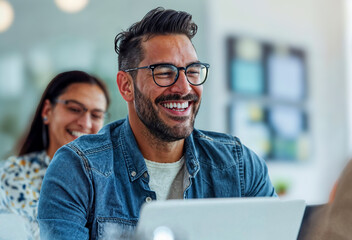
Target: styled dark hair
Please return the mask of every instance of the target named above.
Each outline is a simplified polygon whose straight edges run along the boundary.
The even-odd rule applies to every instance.
[[[120,70],[123,70],[136,67],[143,59],[143,51],[141,45],[141,40],[147,40],[153,36],[157,35],[176,34],[184,34],[191,40],[197,32],[198,27],[192,20],[192,15],[182,11],[176,11],[170,9],[166,10],[162,7],[158,7],[148,12],[142,20],[134,24],[129,28],[127,30],[120,33],[115,37],[115,51],[118,55],[118,65]],[[131,72],[133,78],[135,78],[135,72]]]
[[[77,83],[86,83],[99,86],[104,93],[108,107],[110,103],[110,99],[108,91],[104,82],[93,76],[81,71],[67,71],[59,74],[53,78],[46,88],[37,107],[35,114],[28,133],[17,145],[19,150],[18,155],[20,156],[29,153],[37,151],[41,151],[48,148],[49,144],[48,127],[44,123],[41,114],[44,104],[45,100],[49,100],[51,104],[55,104],[55,100],[66,91],[68,87],[72,84]]]

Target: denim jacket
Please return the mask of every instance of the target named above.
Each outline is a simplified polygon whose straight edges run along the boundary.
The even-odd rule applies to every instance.
[[[149,177],[143,156],[139,150],[127,118],[107,125],[96,135],[86,135],[64,146],[57,151],[50,165],[44,178],[39,201],[38,218],[42,240],[53,239],[130,239],[138,221],[141,207],[144,203],[156,200],[156,194],[148,188]],[[267,168],[264,161],[241,143],[238,138],[228,135],[195,129],[190,136],[185,139],[184,156],[186,165],[183,185],[184,199],[195,198],[240,197],[277,196],[269,178]]]

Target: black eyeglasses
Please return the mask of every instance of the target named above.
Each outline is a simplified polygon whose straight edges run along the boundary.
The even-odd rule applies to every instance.
[[[57,99],[56,98],[55,103],[59,103],[62,104],[66,107],[67,111],[71,113],[80,117],[85,113],[88,111],[90,111],[91,118],[92,120],[97,122],[104,121],[108,116],[107,112],[103,111],[104,110],[97,109],[89,110],[89,109],[85,107],[85,105],[75,100],[69,100]]]
[[[197,86],[202,85],[206,81],[210,65],[206,63],[195,62],[190,64],[185,67],[177,67],[173,64],[165,63],[155,64],[147,66],[123,70],[124,72],[128,72],[137,70],[142,69],[148,69],[152,70],[153,79],[156,84],[161,87],[168,87],[176,83],[178,79],[180,70],[184,70],[186,77],[187,81],[192,85]]]

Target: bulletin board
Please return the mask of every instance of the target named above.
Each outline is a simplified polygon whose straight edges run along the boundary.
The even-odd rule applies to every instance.
[[[243,143],[252,149],[259,155],[269,161],[305,161],[309,154],[309,117],[306,110],[306,102],[308,98],[307,75],[307,56],[303,49],[291,46],[245,37],[232,37],[227,38],[226,50],[227,58],[228,88],[232,96],[228,108],[228,129],[231,134],[239,137]]]

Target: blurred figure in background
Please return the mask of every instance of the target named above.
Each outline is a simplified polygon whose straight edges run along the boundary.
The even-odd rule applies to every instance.
[[[43,94],[38,106],[32,123],[26,136],[18,145],[18,155],[10,157],[5,163],[2,169],[0,169],[0,213],[11,212],[24,217],[28,220],[28,239],[39,239],[39,228],[36,220],[37,214],[37,207],[42,181],[47,168],[57,149],[82,135],[97,133],[103,126],[105,115],[110,102],[108,91],[104,83],[95,77],[80,71],[69,71],[57,75],[48,85]]]
[[[333,199],[332,199],[326,214],[327,215],[326,222],[324,227],[325,231],[321,239],[337,239],[335,240],[344,239],[352,239],[352,190],[351,186],[352,180],[352,161],[350,161],[339,178],[336,186],[336,190],[333,195]]]
[[[329,203],[313,207],[309,214],[305,218],[302,224],[301,231],[298,239],[301,240],[345,240],[352,239],[352,190],[351,186],[352,180],[352,159],[345,168],[334,187],[331,193]]]
[[[333,199],[331,199],[330,208],[327,213],[326,233],[322,239],[352,239],[352,190],[351,186],[352,180],[352,161],[349,161],[338,181],[336,186],[336,190],[333,195]]]

